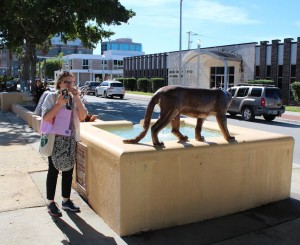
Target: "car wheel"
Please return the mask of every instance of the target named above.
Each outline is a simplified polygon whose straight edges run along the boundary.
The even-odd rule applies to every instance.
[[[242,111],[242,116],[243,120],[248,121],[253,121],[255,117],[255,116],[251,107],[247,106],[243,108]]]
[[[95,96],[98,97],[99,97],[99,95],[97,91],[95,91]]]
[[[105,93],[104,91],[104,96],[105,98],[109,98],[106,91]]]
[[[276,117],[277,116],[271,115],[263,115],[264,119],[267,121],[273,121]]]
[[[124,95],[120,95],[120,99],[123,99],[124,97]]]
[[[232,116],[236,116],[237,114],[238,113],[231,112],[227,112]]]

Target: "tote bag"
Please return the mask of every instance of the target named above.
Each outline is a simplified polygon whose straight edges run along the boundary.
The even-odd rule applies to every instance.
[[[46,156],[47,157],[51,155],[53,151],[53,148],[55,139],[55,135],[53,134],[41,134],[41,136],[39,148],[39,152],[42,156]]]

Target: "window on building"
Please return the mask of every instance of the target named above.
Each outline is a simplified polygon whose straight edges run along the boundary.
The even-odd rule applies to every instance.
[[[113,44],[115,43],[111,44],[111,50],[118,50],[118,44]]]
[[[89,69],[89,60],[87,59],[83,59],[83,64],[82,69]]]
[[[135,51],[135,45],[131,44],[130,47],[130,51]]]
[[[102,60],[101,63],[101,68],[104,69],[108,69],[108,64],[107,60]]]
[[[260,78],[259,74],[260,70],[260,68],[261,67],[257,66],[255,68],[255,79],[259,79]]]
[[[119,49],[122,50],[127,50],[125,51],[129,50],[129,45],[127,44],[119,44]]]
[[[114,60],[114,65],[113,69],[123,69],[123,60]]]
[[[210,87],[213,88],[223,88],[224,86],[224,81],[225,75],[224,77],[225,67],[211,67],[211,74],[210,78],[211,82]],[[232,65],[230,68],[229,66],[227,70],[228,74],[226,75],[228,75],[227,79],[228,87],[230,87],[234,85],[234,68]]]
[[[141,52],[142,50],[142,46],[140,45],[136,45],[135,47],[135,51],[137,51]]]

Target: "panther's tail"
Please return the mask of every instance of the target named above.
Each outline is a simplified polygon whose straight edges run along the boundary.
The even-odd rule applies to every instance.
[[[154,109],[155,105],[158,104],[159,100],[159,94],[155,94],[150,100],[150,101],[147,107],[144,119],[143,130],[139,135],[134,138],[130,139],[127,139],[123,140],[123,143],[128,144],[133,144],[137,143],[142,139],[146,136],[144,135],[146,135],[151,123],[151,119]]]

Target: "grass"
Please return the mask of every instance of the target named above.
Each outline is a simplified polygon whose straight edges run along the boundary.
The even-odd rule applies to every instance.
[[[126,93],[129,94],[133,94],[144,95],[151,96],[154,94],[152,93],[148,93],[136,91],[127,91],[126,89]]]
[[[297,112],[299,112],[300,114],[300,106],[285,106],[286,111]],[[148,93],[136,91],[126,91],[126,93],[131,94],[135,94],[144,95],[151,96],[154,94],[152,93]]]
[[[300,114],[300,107],[298,106],[285,106],[286,111],[297,112],[299,112]]]

